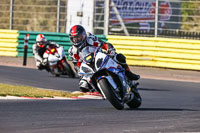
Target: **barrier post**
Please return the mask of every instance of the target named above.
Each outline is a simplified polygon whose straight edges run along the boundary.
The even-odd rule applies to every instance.
[[[29,38],[29,34],[25,34],[27,35],[24,37],[24,54],[23,58],[24,56],[23,61],[23,65],[26,66],[27,62],[27,56],[28,44]]]

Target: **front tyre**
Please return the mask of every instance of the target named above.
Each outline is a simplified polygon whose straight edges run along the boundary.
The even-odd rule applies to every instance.
[[[114,90],[114,89],[107,80],[107,79],[104,78],[99,80],[99,84],[102,90],[105,95],[105,96],[109,101],[116,109],[121,110],[124,108],[124,104],[121,98],[120,100],[117,96],[118,95]]]
[[[60,75],[57,68],[53,68],[52,66],[50,73],[51,72],[52,75],[56,77],[59,77]]]

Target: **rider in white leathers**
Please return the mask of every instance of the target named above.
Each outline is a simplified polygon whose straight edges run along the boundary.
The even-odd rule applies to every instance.
[[[44,53],[47,49],[49,45],[53,45],[57,47],[59,47],[59,45],[53,42],[51,42],[46,40],[44,35],[42,34],[38,34],[36,38],[36,43],[32,46],[34,58],[35,58],[36,65],[39,70],[43,70],[44,69],[48,71],[49,73],[50,69],[47,65],[47,60],[43,59],[43,55]]]
[[[106,50],[106,53],[111,56],[114,60],[125,68],[126,72],[125,72],[127,77],[131,80],[137,80],[141,77],[131,72],[126,62],[126,59],[124,55],[122,54],[118,54],[114,51],[116,51],[112,44],[108,43],[106,43],[103,41],[99,40],[96,36],[91,34],[92,33],[86,33],[85,29],[80,25],[74,25],[70,30],[69,36],[71,41],[73,45],[70,47],[68,51],[69,55],[72,59],[74,66],[75,70],[78,71],[82,61],[80,58],[79,54],[84,47],[87,46],[93,46],[100,47],[105,50]],[[90,87],[87,81],[87,80],[84,79],[84,77],[80,77],[79,87],[82,92],[86,92],[90,91]]]

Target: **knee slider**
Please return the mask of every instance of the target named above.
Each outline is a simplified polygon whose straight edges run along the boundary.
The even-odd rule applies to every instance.
[[[81,79],[79,83],[79,87],[86,88],[88,89],[88,82],[86,80],[82,79]]]

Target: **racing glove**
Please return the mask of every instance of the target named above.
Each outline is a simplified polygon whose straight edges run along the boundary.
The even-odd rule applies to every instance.
[[[46,58],[42,60],[41,64],[45,66],[46,66],[48,61],[47,62],[47,58]]]
[[[114,57],[116,53],[116,52],[115,48],[110,48],[107,50],[107,54],[112,57]]]
[[[72,52],[73,47],[71,47],[68,49],[68,53],[71,58],[73,57],[73,50]]]

